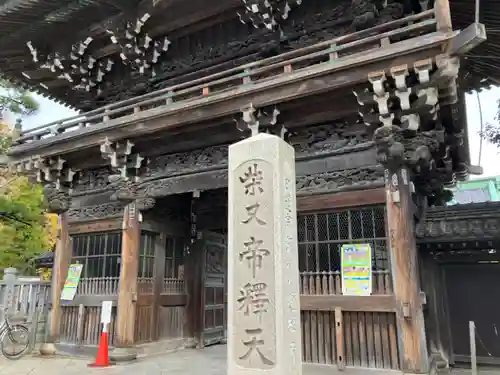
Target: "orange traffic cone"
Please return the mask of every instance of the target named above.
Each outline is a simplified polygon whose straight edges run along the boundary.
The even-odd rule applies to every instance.
[[[98,367],[96,368],[108,367],[111,365],[109,361],[109,357],[108,336],[108,332],[105,330],[103,330],[101,336],[97,354],[96,359],[94,363],[88,365],[88,367]]]

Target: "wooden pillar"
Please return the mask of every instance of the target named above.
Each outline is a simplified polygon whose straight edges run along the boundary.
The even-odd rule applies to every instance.
[[[71,244],[69,235],[68,220],[67,212],[63,212],[58,214],[58,232],[56,242],[52,278],[52,305],[50,317],[50,325],[49,342],[54,343],[58,340],[60,331],[61,309],[61,295],[67,276],[72,254]]]
[[[162,234],[157,235],[155,245],[155,263],[154,267],[153,290],[153,315],[151,323],[151,331],[153,336],[153,340],[159,341],[159,314],[161,293],[163,288],[163,283],[165,276],[166,236],[163,232]]]
[[[204,311],[203,306],[203,281],[202,283],[203,272],[202,268],[203,264],[203,247],[202,240],[196,240],[189,249],[189,253],[185,259],[185,277],[187,288],[188,297],[187,310],[187,330],[189,337],[193,338],[197,347],[200,347],[201,343],[203,328],[203,315]]]
[[[438,31],[444,32],[448,32],[452,31],[452,24],[451,13],[449,4],[449,0],[435,0],[434,6],[435,16],[437,21],[437,25]]]
[[[197,232],[198,205],[197,202],[198,198],[193,197],[191,201],[190,212],[191,219],[190,240],[188,251],[184,259],[184,275],[188,298],[186,309],[187,318],[186,323],[186,331],[188,336],[194,340],[194,344],[198,346],[202,335],[203,313],[202,291],[203,285],[202,279],[203,255],[202,240],[198,239]]]
[[[115,334],[115,344],[117,348],[133,348],[135,339],[134,335],[135,327],[137,292],[137,285],[140,243],[140,233],[139,212],[137,211],[135,203],[130,203],[125,207],[123,221],[121,261],[118,302],[117,320]]]
[[[387,215],[389,238],[390,257],[395,297],[397,306],[396,315],[399,334],[399,342],[400,364],[403,372],[412,373],[426,373],[428,369],[428,358],[419,279],[418,260],[415,235],[415,226],[413,214],[414,206],[412,199],[412,185],[409,172],[403,167],[390,171],[386,169],[385,174]]]

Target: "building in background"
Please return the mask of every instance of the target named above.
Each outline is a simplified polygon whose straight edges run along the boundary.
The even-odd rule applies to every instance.
[[[459,182],[456,185],[452,190],[454,195],[452,200],[448,203],[449,205],[488,202],[490,201],[495,202],[500,200],[500,176],[491,177]]]

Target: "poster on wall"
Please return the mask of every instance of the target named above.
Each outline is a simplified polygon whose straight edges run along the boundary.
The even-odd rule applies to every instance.
[[[370,244],[344,244],[341,249],[341,266],[342,288],[342,294],[352,296],[370,296],[372,289],[372,257]]]
[[[69,268],[68,273],[61,296],[61,300],[68,301],[72,301],[75,297],[78,286],[82,272],[83,264],[72,264]]]

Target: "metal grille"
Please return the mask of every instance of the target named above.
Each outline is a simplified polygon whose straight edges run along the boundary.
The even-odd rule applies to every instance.
[[[387,270],[389,267],[386,243],[385,220],[385,208],[379,206],[360,209],[354,209],[324,213],[298,215],[299,271],[318,272],[340,271],[340,250],[343,244],[358,243],[369,243],[372,248],[373,270]]]
[[[73,244],[73,254],[72,263],[76,263],[83,264],[82,278],[109,277],[118,277],[120,272],[120,265],[121,245],[122,241],[121,232],[101,232],[103,233],[81,234],[72,236]]]
[[[141,231],[140,249],[139,264],[138,277],[143,278],[152,278],[154,273],[155,248],[155,244],[157,235],[156,233],[145,231]]]
[[[166,244],[165,269],[165,278],[180,278],[182,275],[182,270],[184,262],[184,248],[186,243],[183,238],[167,238]]]

